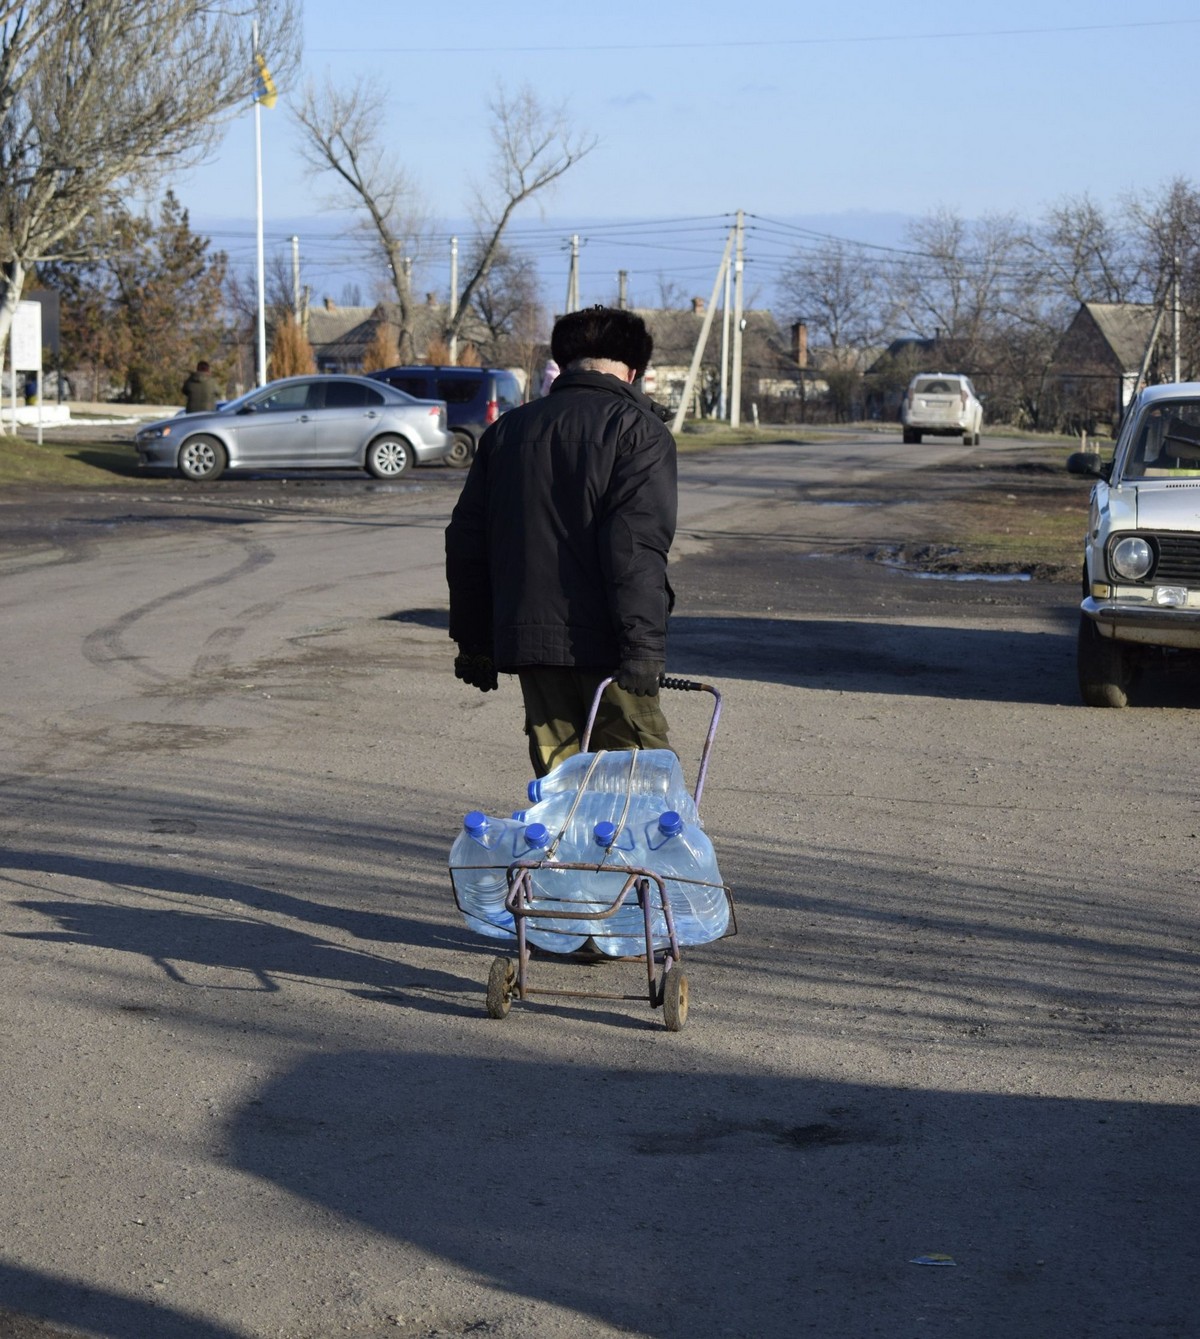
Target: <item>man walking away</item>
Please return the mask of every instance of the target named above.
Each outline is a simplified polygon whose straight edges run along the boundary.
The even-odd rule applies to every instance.
[[[202,359],[188,376],[181,390],[185,400],[185,412],[192,413],[211,412],[215,410],[218,396],[217,384],[210,374],[210,364]]]
[[[667,577],[667,555],[674,536],[677,505],[676,452],[664,411],[633,386],[649,364],[654,343],[643,321],[632,312],[598,306],[562,317],[552,332],[551,351],[562,371],[545,396],[507,413],[484,433],[446,533],[451,638],[458,643],[455,675],[484,692],[497,688],[497,670],[520,676],[531,762],[538,777],[578,750],[595,689],[603,678],[616,674],[601,703],[591,743],[595,749],[666,748],[668,729],[658,698],[659,677],[664,668],[667,619],[673,599]]]

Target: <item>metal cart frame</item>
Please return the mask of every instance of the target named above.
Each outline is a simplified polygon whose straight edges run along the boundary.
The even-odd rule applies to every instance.
[[[495,1019],[507,1017],[514,997],[524,1002],[533,995],[619,1000],[647,999],[651,1009],[662,1008],[666,1030],[676,1032],[683,1028],[688,1014],[689,984],[680,964],[683,958],[663,877],[651,869],[539,860],[516,862],[507,869],[508,891],[504,905],[514,918],[518,952],[516,960],[502,956],[493,959],[487,986],[487,1013]],[[640,994],[535,988],[530,984],[530,949],[526,920],[604,920],[617,915],[632,888],[642,910],[647,986]],[[533,906],[532,874],[542,869],[623,876],[620,888],[608,908],[588,911],[585,918],[578,910],[555,911]],[[659,687],[679,691],[706,691],[714,697],[713,711],[701,756],[694,797],[698,809],[721,710],[721,693],[710,684],[662,675]],[[610,676],[598,685],[581,743],[581,752],[587,752],[603,692],[613,680]],[[661,909],[669,941],[656,960],[652,914]],[[731,890],[722,884],[730,909],[730,934],[736,933],[736,918]]]

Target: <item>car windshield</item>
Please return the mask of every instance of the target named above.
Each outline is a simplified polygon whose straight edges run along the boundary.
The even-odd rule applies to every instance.
[[[236,398],[224,401],[219,406],[219,412],[226,412],[235,411],[261,393],[261,387],[255,386]]]
[[[1141,418],[1127,454],[1123,474],[1128,477],[1200,476],[1200,400],[1179,400],[1150,407]]]

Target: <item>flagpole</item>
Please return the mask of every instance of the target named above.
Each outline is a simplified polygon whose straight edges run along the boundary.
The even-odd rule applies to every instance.
[[[265,287],[263,200],[260,97],[256,93],[254,103],[257,223],[256,244],[257,266],[257,383],[260,387],[266,384]],[[254,56],[258,57],[258,25],[256,20],[253,24],[252,37]]]

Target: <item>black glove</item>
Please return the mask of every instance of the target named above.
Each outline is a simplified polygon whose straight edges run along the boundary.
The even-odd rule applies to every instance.
[[[460,647],[460,652],[454,662],[454,670],[457,678],[485,693],[498,689],[498,677],[491,654],[485,651],[471,650]]]
[[[657,694],[659,687],[659,680],[664,668],[663,662],[657,661],[631,660],[622,662],[617,672],[616,681],[619,688],[635,696],[652,696]]]

